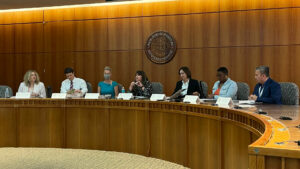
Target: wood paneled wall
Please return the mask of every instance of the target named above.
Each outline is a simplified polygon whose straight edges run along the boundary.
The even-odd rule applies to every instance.
[[[55,92],[59,91],[61,82],[64,78],[63,69],[68,66],[74,67],[77,75],[92,83],[94,91],[96,91],[97,83],[103,80],[103,68],[107,65],[112,67],[113,79],[127,87],[134,77],[136,70],[142,69],[147,73],[151,81],[158,81],[162,83],[167,94],[171,94],[179,77],[177,73],[179,67],[185,65],[190,67],[193,78],[208,82],[210,90],[216,79],[216,69],[221,66],[229,67],[230,76],[233,80],[247,82],[252,90],[255,84],[254,73],[255,67],[262,64],[270,66],[271,72],[271,77],[278,81],[291,81],[300,85],[300,74],[297,69],[300,65],[300,1],[295,0],[176,0],[168,2],[157,2],[107,6],[58,9],[0,13],[0,84],[5,84],[11,86],[15,92],[23,78],[24,73],[29,69],[37,70],[46,86],[52,86]],[[174,59],[166,65],[157,65],[148,60],[143,50],[147,38],[154,32],[160,30],[169,31],[175,38],[178,45],[178,50]]]

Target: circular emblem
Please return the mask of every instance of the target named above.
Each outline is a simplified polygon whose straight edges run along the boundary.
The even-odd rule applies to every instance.
[[[163,31],[159,31],[152,34],[148,39],[146,43],[145,52],[148,58],[149,59],[153,62],[157,64],[163,64],[167,63],[172,60],[176,53],[176,48],[177,50],[175,39],[168,33]]]

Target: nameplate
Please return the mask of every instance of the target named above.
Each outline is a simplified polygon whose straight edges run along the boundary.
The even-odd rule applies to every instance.
[[[101,94],[98,93],[86,93],[85,98],[86,99],[99,99],[99,95]]]
[[[118,97],[116,98],[118,99],[129,100],[133,98],[133,94],[131,93],[119,93]]]
[[[16,94],[16,98],[19,99],[26,99],[31,98],[31,93],[29,92],[17,92]]]
[[[164,94],[152,94],[150,98],[150,101],[161,101],[166,99],[166,95]]]
[[[52,93],[52,94],[51,98],[54,99],[66,99],[67,93]]]
[[[198,104],[200,101],[199,97],[194,95],[186,95],[184,98],[183,102],[186,103],[194,104]]]
[[[216,104],[220,107],[228,108],[233,105],[233,102],[231,97],[219,97],[217,100]]]

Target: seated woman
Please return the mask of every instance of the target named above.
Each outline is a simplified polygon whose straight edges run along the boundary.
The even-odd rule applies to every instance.
[[[148,79],[145,72],[143,71],[137,71],[136,73],[135,80],[132,82],[131,83],[129,89],[130,92],[133,93],[134,96],[142,96],[150,98],[152,94],[152,85],[150,81]]]
[[[33,70],[30,70],[26,72],[24,76],[24,80],[20,85],[18,91],[19,92],[29,92],[31,93],[31,97],[38,97],[45,98],[46,96],[45,87],[44,85],[40,80],[39,76],[37,72]]]
[[[177,98],[182,98],[186,96],[184,95],[196,95],[200,97],[200,98],[204,97],[204,95],[201,87],[200,86],[198,81],[191,78],[191,73],[188,67],[181,67],[178,72],[180,76],[181,80],[177,82],[176,87],[174,90],[173,94],[174,94],[180,90],[182,90],[180,94]]]
[[[225,67],[220,67],[217,71],[217,75],[218,81],[216,82],[215,83],[213,87],[212,94],[209,95],[209,98],[213,99],[217,99],[220,97],[231,97],[232,99],[236,99],[237,96],[236,95],[238,88],[236,82],[232,80],[228,77],[228,69]]]
[[[98,93],[100,93],[102,95],[106,95],[110,94],[112,98],[114,98],[119,95],[118,88],[118,83],[114,81],[111,80],[111,68],[107,66],[104,69],[104,81],[98,83]]]

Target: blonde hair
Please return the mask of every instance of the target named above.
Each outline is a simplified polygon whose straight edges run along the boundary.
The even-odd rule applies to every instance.
[[[41,81],[40,80],[38,73],[34,70],[29,70],[25,73],[24,78],[24,82],[26,86],[29,86],[30,84],[30,79],[31,73],[35,73],[36,77],[36,79],[35,83],[37,84]]]
[[[111,68],[108,66],[107,65],[104,69],[104,71],[107,70],[111,72]]]

